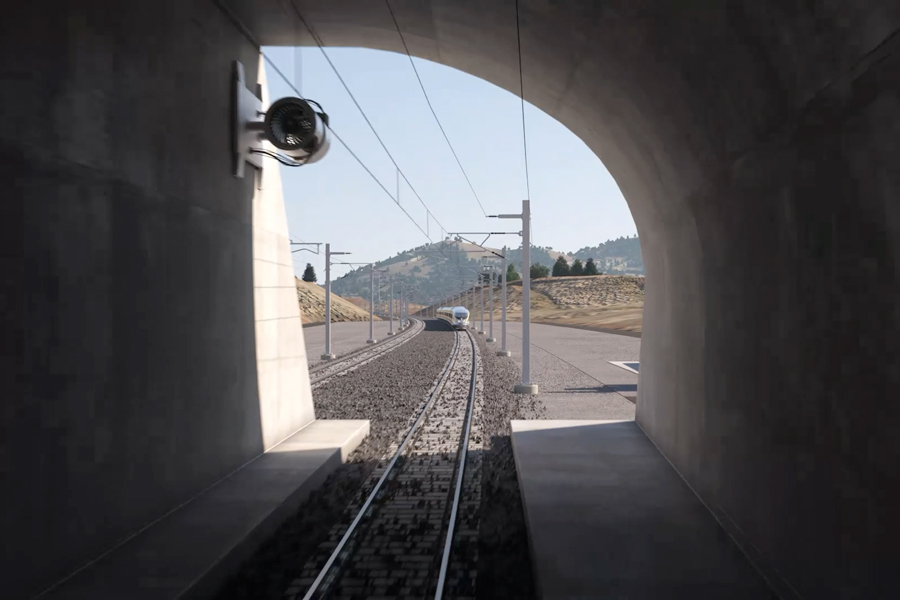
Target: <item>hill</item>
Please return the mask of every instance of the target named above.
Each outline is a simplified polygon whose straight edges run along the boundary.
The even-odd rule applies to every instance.
[[[412,299],[448,297],[465,285],[469,285],[486,266],[498,267],[501,262],[499,249],[494,246],[483,247],[467,242],[448,239],[441,242],[417,247],[376,263],[376,268],[386,272],[379,274],[378,280],[383,289],[380,296],[382,301],[386,300],[386,288],[388,279],[414,287],[419,291]],[[576,259],[594,258],[601,272],[616,275],[643,275],[643,265],[638,237],[614,239],[594,247],[586,247],[573,254],[567,254],[548,247],[531,247],[530,263],[540,263],[550,268],[561,255],[571,264]],[[362,305],[367,309],[370,283],[368,267],[360,267],[335,280],[332,285],[333,291],[346,298],[358,297],[366,303]],[[518,272],[522,272],[520,248],[509,248],[506,256]],[[509,243],[518,243],[518,238],[508,238]]]
[[[561,278],[548,278],[538,279],[532,282],[532,290],[541,293],[551,299],[556,306],[563,308],[579,308],[594,307],[644,302],[644,278],[618,275],[600,275],[598,276],[577,276]]]
[[[313,283],[305,282],[295,277],[298,302],[304,324],[325,323],[325,291],[323,287]],[[353,321],[366,321],[369,317],[367,308],[364,310],[332,292],[332,322]],[[375,320],[381,320],[376,315]]]
[[[579,258],[583,262],[589,258],[593,258],[602,272],[613,274],[618,273],[625,274],[644,275],[644,270],[639,239],[635,237],[621,237],[615,240],[610,240],[595,247],[584,247],[573,254],[573,258]]]
[[[631,276],[599,275],[601,276],[544,278],[533,280],[531,295],[531,322],[571,326],[601,330],[621,330],[638,333],[642,331],[643,291],[644,278]],[[511,321],[521,321],[522,297],[521,282],[515,282],[508,285],[507,293],[508,301],[507,319]],[[471,310],[473,321],[480,322],[480,297],[477,297],[474,306],[466,300],[461,303]],[[496,326],[501,313],[499,305],[499,287],[495,291],[495,304],[494,317]]]
[[[379,275],[381,285],[385,286],[389,276],[396,282],[417,286],[422,296],[433,297],[448,295],[460,287],[459,280],[461,276],[472,280],[476,275],[472,271],[481,271],[485,265],[500,266],[499,248],[489,246],[485,248],[463,241],[448,240],[438,243],[425,245],[403,252],[398,252],[396,256],[377,262],[376,269],[387,271]],[[350,272],[332,282],[332,291],[347,298],[358,297],[368,302],[369,293],[369,267],[361,267]],[[571,262],[572,256],[546,248],[532,247],[531,261],[551,267],[559,256],[564,256]],[[508,249],[507,258],[521,270],[520,249]],[[381,299],[385,300],[385,290],[381,291]]]

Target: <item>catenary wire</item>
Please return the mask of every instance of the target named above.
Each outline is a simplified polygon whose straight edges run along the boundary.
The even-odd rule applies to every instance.
[[[265,61],[276,73],[299,97],[303,97],[299,90],[294,84],[278,67],[266,53],[262,51],[262,47],[243,23],[221,0],[213,0],[213,4],[229,19],[238,30],[259,52],[263,57]],[[369,175],[429,241],[433,241],[426,231],[421,227],[409,213],[387,189],[369,168],[329,124],[328,129],[334,136]],[[405,175],[388,152],[392,161],[431,217],[441,228],[442,232],[447,231],[414,190]],[[312,31],[298,11],[297,13],[301,21],[319,45],[318,38]],[[321,45],[318,46],[328,60],[327,55]],[[345,83],[344,88],[350,93]],[[338,72],[332,64],[332,69]],[[359,107],[354,97],[354,103]],[[369,123],[374,133],[374,127]],[[382,141],[382,147],[387,151]]]
[[[379,179],[374,174],[369,168],[329,124],[328,128],[331,133],[344,147],[388,196],[403,212],[416,227],[423,233],[429,241],[433,241],[428,234],[399,202],[399,199],[395,198]],[[300,92],[296,87],[267,55],[260,50],[267,64],[271,66],[276,73],[292,90],[300,96]],[[427,211],[436,222],[440,225],[440,223],[434,216],[418,195],[413,188],[413,192],[414,192]],[[412,190],[412,187],[401,170],[392,157],[388,152],[388,154],[398,171],[407,182]],[[370,122],[369,124],[374,133],[375,131]],[[386,148],[382,141],[382,146],[385,150],[387,152]],[[353,101],[359,106],[354,97]],[[377,133],[374,134],[378,137]],[[346,88],[346,83],[344,87]],[[362,112],[361,107],[360,110]],[[363,115],[365,117],[364,112]],[[366,120],[368,122],[367,117]]]
[[[523,144],[525,164],[526,194],[526,199],[530,200],[530,188],[527,153],[527,139],[525,117],[524,85],[522,61],[520,25],[519,6],[519,0],[515,0],[516,16],[517,45],[519,66],[520,88],[521,110],[522,122]]]
[[[515,0],[516,16],[517,48],[520,83],[520,93],[522,126],[524,161],[526,189],[526,199],[530,201],[530,183],[527,152],[527,139],[525,113],[524,86],[521,44],[520,21],[519,0]],[[534,233],[532,225],[530,221],[527,225],[530,229],[530,245],[534,246]]]
[[[488,216],[470,180],[437,115],[430,100],[412,57],[405,39],[400,28],[394,12],[390,4],[389,0],[385,0],[385,2],[410,63],[414,72],[420,88],[425,98],[427,104],[443,136],[480,208],[483,214]]]
[[[329,65],[370,128],[387,155],[421,204],[441,228],[443,232],[446,230],[415,189],[386,146],[382,139],[334,64],[324,47],[324,44],[319,36],[303,16],[293,1],[290,4],[299,19],[316,43],[319,50]]]

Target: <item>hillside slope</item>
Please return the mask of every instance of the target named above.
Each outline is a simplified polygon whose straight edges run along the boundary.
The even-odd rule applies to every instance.
[[[299,306],[304,324],[325,323],[325,292],[324,288],[314,283],[309,283],[295,278]],[[365,321],[369,319],[368,311],[360,308],[333,293],[332,294],[332,322],[353,321]],[[376,315],[375,320],[380,320]]]
[[[581,308],[644,302],[644,278],[640,277],[613,275],[600,275],[598,276],[579,276],[539,279],[532,282],[532,289],[547,296],[557,305],[564,308]]]
[[[472,270],[481,271],[482,267],[489,264],[496,266],[500,264],[499,256],[490,252],[501,252],[496,248],[485,249],[470,243],[446,240],[439,243],[424,245],[375,263],[376,268],[385,272],[380,275],[380,282],[386,282],[388,277],[398,283],[415,284],[425,297],[438,297],[458,289],[458,279],[460,275],[472,276]],[[353,270],[333,281],[332,290],[346,298],[353,296],[368,298],[370,279],[368,267],[364,266]],[[563,256],[571,263],[572,257],[550,249],[533,247],[531,261],[551,267],[559,256]],[[510,261],[516,264],[520,259],[520,249],[509,249],[507,255]],[[521,270],[520,264],[516,269]]]
[[[640,243],[638,237],[625,237],[614,240],[610,240],[595,247],[584,247],[574,253],[573,257],[585,261],[589,258],[593,258],[601,271],[612,274],[619,273],[643,275],[644,271]]]
[[[638,333],[642,331],[643,294],[643,277],[600,275],[602,276],[543,278],[532,281],[531,300],[531,321],[537,323],[575,326],[588,329],[609,330],[621,330]],[[508,320],[521,321],[522,303],[521,281],[508,284]],[[471,306],[468,301],[462,302],[472,313],[472,321],[480,322],[480,296],[476,296],[475,306]],[[495,291],[495,325],[501,314],[499,286]],[[487,289],[484,306],[488,306]]]

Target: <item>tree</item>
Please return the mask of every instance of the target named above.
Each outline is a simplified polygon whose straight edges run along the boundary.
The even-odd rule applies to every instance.
[[[580,259],[576,258],[573,263],[570,270],[570,274],[573,276],[579,276],[584,274],[584,267]]]
[[[564,256],[559,256],[554,264],[552,272],[552,276],[557,277],[567,276],[570,275],[570,269],[567,261]]]
[[[533,263],[530,268],[530,278],[535,279],[547,277],[551,274],[549,268],[539,263]]]
[[[302,276],[302,281],[309,282],[313,283],[317,281],[317,277],[313,266],[309,263],[307,263],[306,267]]]
[[[596,265],[593,258],[588,258],[584,267],[584,275],[598,275],[599,273]]]
[[[508,263],[507,272],[506,276],[507,282],[511,282],[520,280],[520,274],[516,271],[513,263]]]

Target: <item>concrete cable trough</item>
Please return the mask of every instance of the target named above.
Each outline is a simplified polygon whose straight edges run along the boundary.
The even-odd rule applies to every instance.
[[[413,318],[412,325],[399,335],[376,345],[363,347],[334,361],[320,365],[310,370],[311,387],[314,389],[333,377],[345,375],[370,362],[385,353],[399,348],[424,330],[424,322]]]
[[[478,347],[469,332],[458,332],[454,349],[416,414],[412,415],[407,433],[386,452],[364,486],[364,492],[346,509],[344,519],[332,529],[330,538],[308,562],[300,579],[295,580],[285,596],[296,600],[304,592],[304,599],[357,595],[435,597],[473,595],[477,554],[470,549],[477,548],[477,507],[480,500],[480,477],[471,474],[477,464],[470,452],[481,448],[480,428],[472,422],[477,419],[483,394]]]

